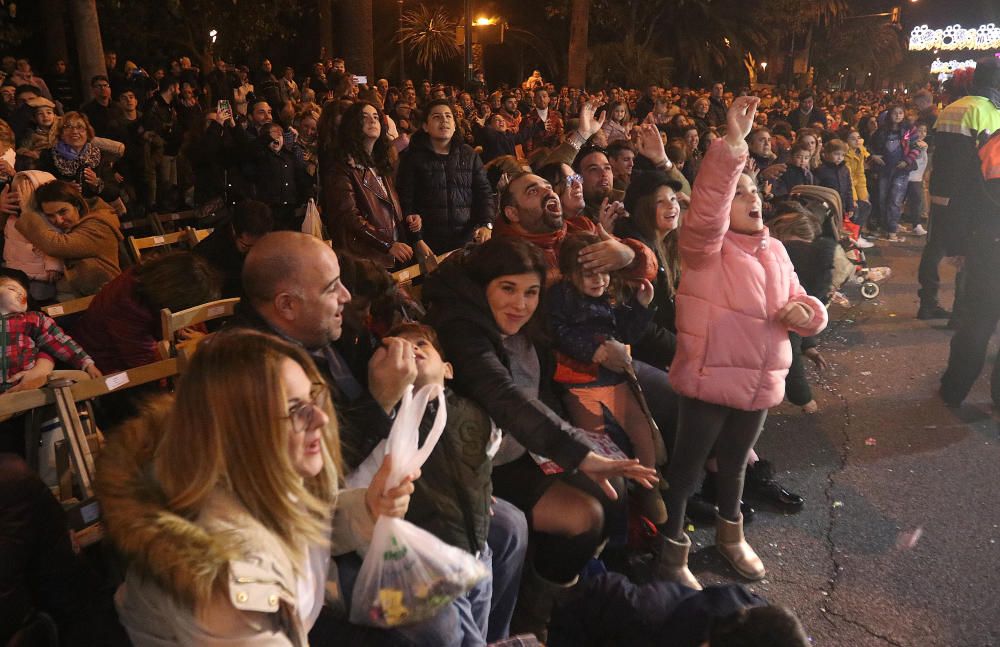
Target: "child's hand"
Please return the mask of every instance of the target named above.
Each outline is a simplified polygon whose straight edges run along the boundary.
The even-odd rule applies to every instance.
[[[623,373],[631,363],[631,359],[627,347],[619,341],[613,339],[609,339],[602,344],[607,356],[601,365],[611,371],[617,373]]]
[[[92,378],[95,379],[103,377],[103,373],[93,363],[89,365],[83,370]]]
[[[828,363],[816,347],[812,347],[803,351],[803,355],[815,363],[817,369],[822,371],[828,367]]]
[[[602,345],[598,347],[592,357],[592,362],[598,364],[603,364],[608,358],[608,352],[606,347],[602,343]]]
[[[756,109],[760,102],[758,97],[743,96],[735,98],[727,114],[727,130],[725,138],[728,144],[734,148],[740,147],[741,143],[745,143],[745,139],[753,127],[756,115]]]
[[[180,340],[189,342],[192,341],[197,341],[206,336],[207,334],[204,330],[196,326],[188,326],[177,331],[177,336]]]
[[[879,155],[872,154],[869,158],[871,162],[879,166],[884,166],[885,164],[884,159]]]
[[[901,170],[905,169],[910,165],[905,161],[900,161],[896,166],[897,169]]]
[[[18,373],[11,377],[10,382],[16,385],[7,391],[9,393],[40,388],[47,383],[47,379],[54,367],[53,361],[43,358],[39,358],[36,362],[35,366],[30,369]]]
[[[796,328],[804,326],[812,319],[813,313],[807,306],[799,302],[790,302],[778,311],[778,320],[788,328]]]
[[[655,291],[653,285],[649,280],[643,279],[639,285],[636,294],[636,299],[642,306],[647,307],[649,306],[654,296]]]
[[[411,214],[407,216],[405,220],[408,227],[411,232],[417,232],[421,230],[422,226],[422,220],[420,214]]]

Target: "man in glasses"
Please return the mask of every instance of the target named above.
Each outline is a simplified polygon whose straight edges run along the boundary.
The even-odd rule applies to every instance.
[[[123,125],[125,121],[124,112],[119,104],[112,101],[112,94],[111,85],[106,75],[96,75],[91,80],[91,87],[92,99],[81,107],[81,112],[87,116],[97,136],[122,141],[126,139]]]

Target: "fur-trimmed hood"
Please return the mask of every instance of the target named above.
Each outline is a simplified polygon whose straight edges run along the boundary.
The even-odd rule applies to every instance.
[[[190,608],[209,599],[216,588],[224,584],[230,563],[238,554],[237,545],[233,538],[210,533],[200,525],[167,509],[164,495],[152,477],[151,463],[165,425],[172,399],[166,396],[148,403],[141,415],[122,426],[111,438],[103,450],[98,465],[96,487],[109,537],[140,575],[149,578],[181,604]]]

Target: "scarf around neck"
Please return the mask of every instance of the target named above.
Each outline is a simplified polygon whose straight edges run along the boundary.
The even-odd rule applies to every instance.
[[[99,149],[89,142],[78,152],[63,141],[59,141],[53,151],[53,157],[54,163],[61,176],[75,178],[82,173],[84,168],[90,168],[96,170],[100,163],[101,158]]]

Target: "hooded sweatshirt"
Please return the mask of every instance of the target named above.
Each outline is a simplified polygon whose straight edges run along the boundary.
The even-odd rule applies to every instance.
[[[15,226],[20,216],[9,215],[4,226],[5,243],[3,250],[4,265],[22,271],[31,279],[39,281],[47,281],[47,271],[63,272],[64,267],[62,261],[44,253],[30,242]],[[15,186],[22,186],[20,197],[22,211],[30,208],[33,201],[33,192],[40,186],[56,179],[50,174],[40,171],[22,171],[14,176]],[[31,192],[24,192],[22,178],[30,183]]]

